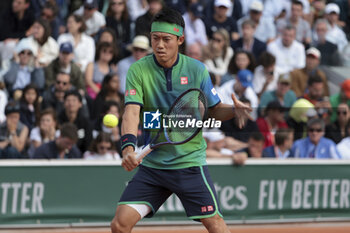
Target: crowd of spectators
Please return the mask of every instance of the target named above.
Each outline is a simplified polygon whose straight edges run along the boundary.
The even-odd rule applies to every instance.
[[[235,119],[224,122],[220,130],[208,130],[203,133],[208,145],[208,157],[220,157],[231,156],[237,164],[243,164],[246,157],[301,158],[350,158],[350,79],[345,80],[341,85],[338,93],[331,93],[328,84],[330,80],[319,66],[348,66],[350,59],[349,29],[350,23],[350,2],[345,0],[123,0],[1,0],[0,27],[0,158],[59,158],[120,159],[120,126],[111,129],[104,126],[102,122],[103,115],[109,113],[121,118],[124,105],[125,81],[128,69],[132,63],[152,53],[150,42],[150,31],[152,18],[165,7],[170,7],[182,13],[185,21],[185,42],[181,52],[204,63],[210,73],[213,83],[223,103],[232,104],[231,94],[235,94],[243,102],[251,105],[253,112],[243,128],[239,128]],[[141,139],[142,132],[140,128],[138,135]]]

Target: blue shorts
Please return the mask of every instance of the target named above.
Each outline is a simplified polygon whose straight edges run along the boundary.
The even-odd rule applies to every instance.
[[[152,217],[160,207],[172,193],[175,193],[180,199],[188,217],[194,220],[211,217],[217,214],[221,215],[214,186],[209,174],[208,167],[204,166],[170,170],[171,169],[156,169],[147,167],[140,165],[137,172],[133,178],[128,184],[122,195],[118,204],[145,204],[151,207],[152,211],[145,217]]]

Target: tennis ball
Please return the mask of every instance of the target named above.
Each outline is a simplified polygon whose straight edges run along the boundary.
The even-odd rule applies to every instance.
[[[106,127],[113,128],[117,126],[119,122],[118,118],[115,115],[111,114],[106,114],[103,119],[103,123]]]

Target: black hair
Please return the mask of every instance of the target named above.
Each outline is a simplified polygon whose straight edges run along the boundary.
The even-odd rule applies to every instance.
[[[300,5],[303,9],[304,7],[304,6],[302,2],[298,0],[293,0],[292,3],[292,4],[296,5]]]
[[[81,33],[85,32],[86,28],[87,30],[86,25],[84,21],[83,16],[78,15],[74,14],[72,14],[67,18],[72,17],[73,17],[75,22],[80,23],[81,23],[81,25],[79,29],[77,30]]]
[[[113,106],[117,107],[117,108],[119,112],[120,115],[121,113],[121,108],[120,104],[116,101],[110,100],[106,101],[103,104],[102,113],[103,115],[107,114],[107,113],[110,109]]]
[[[270,53],[265,51],[266,52],[264,52],[260,55],[259,60],[260,65],[261,65],[266,68],[267,67],[269,67],[275,64],[276,63],[276,59],[275,56]]]
[[[66,137],[76,142],[78,141],[78,132],[77,134],[78,129],[76,125],[72,123],[68,122],[66,123],[64,123],[60,128],[60,137]]]
[[[239,68],[237,66],[236,61],[235,63],[236,57],[240,54],[246,54],[250,62],[249,63],[247,68],[245,69],[251,70],[249,71],[254,72],[255,68],[255,59],[252,53],[245,50],[239,49],[237,49],[234,54],[234,55],[231,59],[228,66],[228,72],[231,74],[236,74],[239,72]]]
[[[94,139],[90,145],[89,150],[89,151],[97,153],[98,152],[97,145],[102,142],[106,142],[110,143],[111,147],[110,151],[111,150],[115,150],[115,145],[112,140],[111,134],[102,131],[100,132],[99,132],[98,136]]]
[[[259,141],[264,142],[265,140],[265,139],[261,132],[259,131],[255,131],[257,132],[252,132],[249,137],[251,139],[256,140],[254,141]]]
[[[111,59],[112,62],[113,56],[114,58],[117,54],[117,49],[116,45],[111,43],[105,42],[100,42],[98,43],[97,44],[95,56],[95,61],[98,61],[100,58],[100,54],[103,49],[108,49],[108,48],[112,49],[113,55]]]
[[[275,136],[275,144],[279,146],[283,145],[286,140],[287,140],[289,135],[295,131],[291,128],[281,128],[277,130]]]
[[[35,99],[33,104],[34,108],[34,113],[36,120],[37,121],[40,117],[40,94],[38,89],[36,85],[32,83],[31,83],[27,85],[23,88],[22,95],[20,99],[20,103],[26,105],[28,104],[25,96],[28,91],[30,90],[34,90],[36,94],[36,99]]]
[[[42,38],[39,39],[38,42],[41,46],[45,44],[50,36],[51,34],[51,27],[48,21],[40,18],[38,19],[36,19],[33,24],[37,23],[41,25],[44,29],[44,33],[42,37]]]
[[[184,30],[185,26],[185,23],[181,13],[173,9],[166,7],[164,7],[153,19],[152,23],[155,22],[166,22],[179,25],[183,27]]]
[[[309,87],[310,86],[311,86],[315,83],[323,83],[323,81],[321,77],[317,74],[314,74],[310,75],[310,76],[307,83]]]
[[[69,91],[65,92],[64,98],[64,102],[69,96],[76,96],[82,104],[82,97],[78,90],[67,90]]]

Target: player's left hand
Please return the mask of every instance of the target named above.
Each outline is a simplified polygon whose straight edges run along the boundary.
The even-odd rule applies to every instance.
[[[236,119],[238,123],[239,128],[241,128],[245,125],[246,121],[247,118],[251,120],[253,120],[251,116],[250,117],[250,112],[252,112],[252,108],[239,100],[236,97],[232,92],[231,97],[234,103],[234,111]]]
[[[137,167],[141,162],[142,161],[137,161],[136,157],[137,153],[129,151],[127,153],[123,154],[123,157],[122,164],[121,164],[126,171],[131,171]]]

